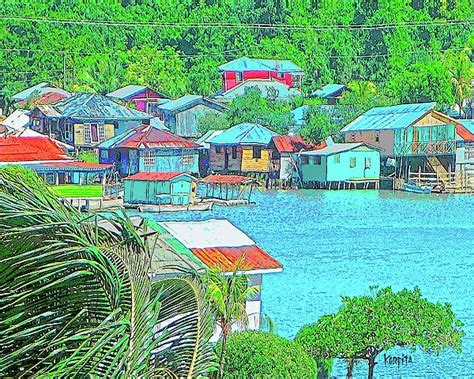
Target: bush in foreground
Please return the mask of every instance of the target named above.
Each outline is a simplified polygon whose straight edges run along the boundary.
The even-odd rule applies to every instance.
[[[317,373],[316,363],[298,344],[294,342],[270,333],[255,331],[248,331],[232,334],[228,340],[224,370],[224,378],[315,378]]]

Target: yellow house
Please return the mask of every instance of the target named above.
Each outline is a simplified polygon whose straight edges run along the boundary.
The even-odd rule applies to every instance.
[[[277,134],[258,124],[248,123],[243,123],[235,126],[214,137],[209,141],[210,147],[210,170],[216,172],[260,173],[273,173],[278,170],[273,163],[274,150],[271,145],[272,137],[276,136]]]
[[[32,129],[78,148],[85,147],[94,147],[101,143],[130,128],[138,126],[144,123],[149,123],[153,116],[126,107],[116,103],[104,96],[95,94],[77,94],[59,102],[49,105],[40,105],[33,110],[31,115]]]

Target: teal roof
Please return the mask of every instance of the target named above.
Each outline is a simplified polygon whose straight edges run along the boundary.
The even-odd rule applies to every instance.
[[[166,103],[159,106],[159,109],[163,110],[174,111],[191,105],[203,99],[203,96],[199,95],[186,95],[174,100],[172,100]]]
[[[342,129],[340,133],[345,133],[355,131],[362,131],[400,129],[406,128],[414,123],[435,108],[436,103],[418,103],[414,104],[405,104],[387,107],[379,107],[371,109],[357,118]]]
[[[470,133],[474,134],[474,120],[467,119],[461,120],[462,119],[458,120],[457,120],[460,124],[466,128]]]
[[[271,143],[272,137],[277,136],[277,134],[258,124],[250,123],[242,123],[232,127],[210,139],[208,143],[220,145],[264,145],[266,146]]]
[[[324,86],[323,85],[322,89],[317,90],[311,95],[317,96],[317,97],[326,99],[329,98],[333,98],[339,96],[345,90],[346,86],[338,84],[328,84]]]
[[[250,71],[254,70],[259,71],[266,71],[289,72],[295,72],[302,73],[304,69],[302,69],[289,60],[281,60],[261,59],[257,59],[245,57],[242,57],[237,59],[219,66],[218,69],[221,71]]]
[[[90,119],[107,120],[122,120],[126,121],[131,120],[150,120],[153,116],[121,105],[102,95],[85,93],[83,94],[76,94],[62,101],[55,103],[51,106],[57,112],[64,118]]]

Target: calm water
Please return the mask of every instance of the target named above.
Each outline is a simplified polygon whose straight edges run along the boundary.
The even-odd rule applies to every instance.
[[[384,364],[383,353],[376,368],[376,377],[474,377],[474,196],[417,195],[401,193],[366,191],[313,191],[283,192],[270,191],[255,194],[257,205],[250,207],[216,207],[212,212],[171,214],[152,216],[158,219],[174,220],[220,218],[227,218],[247,233],[262,247],[283,263],[284,273],[267,275],[263,281],[263,310],[276,322],[279,334],[292,338],[303,324],[317,321],[320,316],[335,311],[340,304],[340,295],[359,295],[367,292],[370,285],[391,286],[396,290],[407,287],[419,286],[426,297],[433,301],[450,302],[457,316],[464,322],[466,334],[463,345],[463,353],[459,355],[449,352],[438,357],[396,349],[388,353],[392,355],[410,354],[413,362],[400,368]],[[356,377],[366,376],[366,364],[361,362],[355,370]],[[337,363],[332,374],[340,376],[345,374],[344,364]]]

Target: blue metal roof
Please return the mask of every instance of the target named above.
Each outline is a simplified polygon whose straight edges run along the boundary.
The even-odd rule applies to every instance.
[[[245,57],[242,57],[235,60],[225,63],[217,68],[221,71],[247,71],[251,70],[264,71],[291,72],[295,72],[302,73],[303,69],[299,67],[289,60],[281,60],[261,59],[257,59]]]
[[[210,139],[208,143],[222,145],[263,145],[267,146],[271,141],[273,136],[277,136],[277,134],[260,125],[252,123],[241,123],[230,128]]]
[[[345,133],[355,131],[386,130],[391,129],[402,129],[411,125],[435,108],[436,103],[420,103],[418,104],[405,104],[394,106],[373,108],[357,118],[342,129],[340,133]]]
[[[299,107],[292,110],[291,112],[293,115],[293,120],[295,125],[300,126],[304,125],[305,121],[306,114],[309,110],[311,108],[307,105],[304,105]]]
[[[470,133],[474,134],[474,120],[468,119],[461,119],[457,120],[460,124],[464,126]]]
[[[148,120],[154,117],[153,116],[136,110],[131,109],[116,103],[110,99],[102,95],[85,93],[86,94],[77,94],[54,104],[52,106],[62,117],[82,119],[117,120]]]
[[[325,98],[325,99],[339,96],[346,87],[346,86],[338,84],[327,84],[320,89],[313,92],[312,95],[316,96],[320,98]]]
[[[26,99],[30,97],[34,92],[39,91],[45,87],[46,87],[50,84],[43,82],[36,85],[26,89],[12,96],[11,99],[14,101],[21,101]]]

